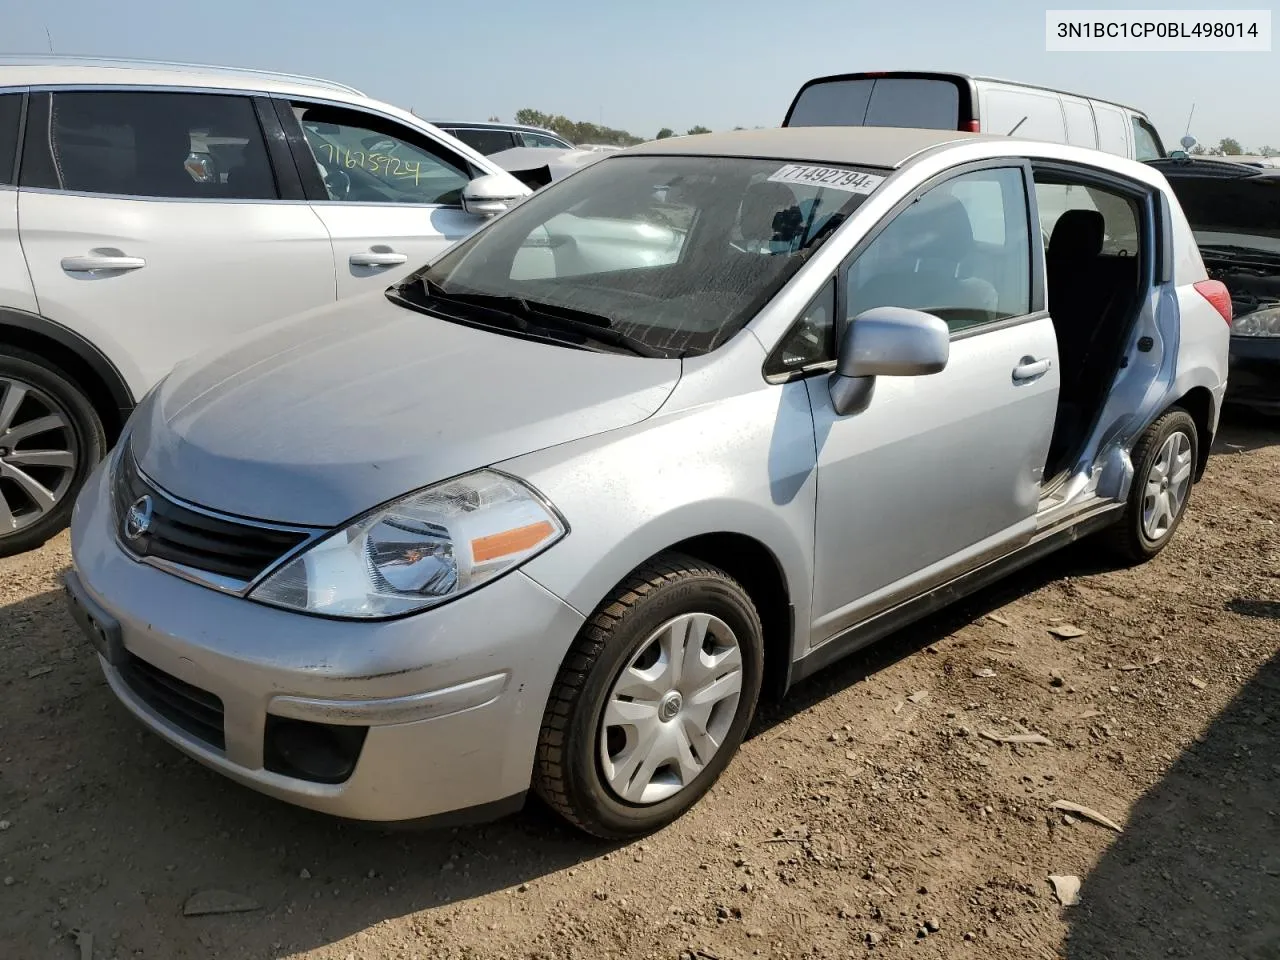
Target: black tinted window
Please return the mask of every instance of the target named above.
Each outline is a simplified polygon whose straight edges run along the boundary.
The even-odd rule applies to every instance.
[[[0,94],[0,184],[11,184],[13,180],[23,94],[10,93],[12,94]]]
[[[488,155],[513,148],[515,144],[512,133],[502,130],[474,129],[459,129],[454,131],[456,138],[484,155]]]
[[[939,129],[957,129],[959,125],[959,90],[955,83],[938,79],[889,77],[830,81],[810,86],[800,96],[788,122],[788,126],[888,126]]]
[[[208,94],[96,91],[44,94],[35,105],[26,142],[22,175],[23,186],[141,197],[193,199],[275,199],[278,195],[263,136],[249,98]]]

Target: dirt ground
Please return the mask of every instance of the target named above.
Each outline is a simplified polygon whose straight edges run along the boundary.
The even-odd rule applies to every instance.
[[[136,958],[674,958],[893,956],[964,958],[1280,958],[1280,430],[1261,421],[1229,420],[1176,541],[1160,558],[1139,570],[1108,570],[1084,543],[827,671],[763,712],[751,738],[714,791],[684,820],[640,843],[615,847],[581,839],[536,806],[499,824],[441,832],[383,831],[339,823],[263,798],[209,772],[142,731],[113,699],[64,608],[58,585],[69,560],[65,535],[36,553],[0,563],[0,958],[81,958],[73,931],[90,934],[93,960]],[[187,898],[212,888],[246,897],[258,908],[246,913],[184,918]],[[1081,905],[1063,908],[1054,897],[1050,874],[1081,878]],[[1082,804],[1115,821],[1122,833],[1051,807],[1057,800]],[[1049,744],[997,743],[989,737],[1041,733]],[[1066,624],[1084,632],[1067,640],[1049,632]]]

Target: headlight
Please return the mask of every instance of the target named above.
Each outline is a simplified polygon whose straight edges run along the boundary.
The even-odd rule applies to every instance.
[[[1273,305],[1242,316],[1234,320],[1232,327],[1232,334],[1236,336],[1249,337],[1280,337],[1280,305]]]
[[[564,522],[540,496],[514,479],[487,469],[418,491],[369,513],[311,546],[268,577],[249,594],[253,600],[304,612],[342,618],[387,618],[422,610],[466,593],[511,570],[560,539],[567,532]]]

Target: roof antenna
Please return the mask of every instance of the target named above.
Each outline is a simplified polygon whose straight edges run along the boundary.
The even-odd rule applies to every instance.
[[[1029,117],[1025,115],[1005,136],[1011,136],[1026,122]]]
[[[51,36],[49,29],[46,22],[45,27],[46,36],[50,54],[53,54],[54,52]]]

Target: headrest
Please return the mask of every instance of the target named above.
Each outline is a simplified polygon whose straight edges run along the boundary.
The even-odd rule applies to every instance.
[[[1056,259],[1088,259],[1098,256],[1102,249],[1106,224],[1101,213],[1093,210],[1076,209],[1067,211],[1060,216],[1052,231],[1047,256]]]

